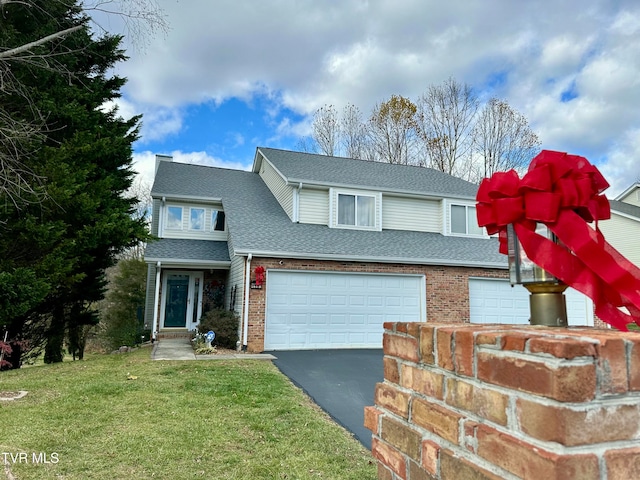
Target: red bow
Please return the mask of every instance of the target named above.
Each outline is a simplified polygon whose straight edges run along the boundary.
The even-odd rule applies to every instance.
[[[536,264],[568,285],[590,297],[594,301],[596,315],[604,321],[626,332],[626,325],[633,322],[640,324],[640,270],[605,241],[597,225],[598,221],[610,218],[610,207],[607,198],[602,193],[609,185],[596,167],[583,157],[545,150],[532,160],[527,172],[521,180],[515,171],[499,172],[481,182],[477,196],[477,215],[479,226],[486,227],[489,234],[499,233],[501,253],[507,254],[506,226],[512,224],[527,256]],[[558,238],[564,247],[536,233],[535,228],[538,222],[545,224]],[[596,221],[595,230],[586,224]],[[623,311],[618,307],[626,307],[629,314]]]

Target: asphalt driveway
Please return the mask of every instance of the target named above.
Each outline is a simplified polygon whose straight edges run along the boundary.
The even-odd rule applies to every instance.
[[[268,352],[276,357],[273,363],[298,386],[304,390],[317,404],[335,420],[353,434],[367,448],[371,449],[371,432],[364,427],[364,406],[374,405],[374,394],[375,384],[383,381],[383,351],[379,349],[325,350],[279,351]]]

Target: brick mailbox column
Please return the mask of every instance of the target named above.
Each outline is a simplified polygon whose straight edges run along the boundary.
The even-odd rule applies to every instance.
[[[378,462],[378,477],[382,480],[468,480],[504,479],[567,480],[581,479],[610,480],[640,479],[640,334],[588,328],[560,328],[518,326],[400,323],[386,323],[384,338],[384,382],[376,385],[375,406],[365,407],[365,425],[373,432],[372,453]]]

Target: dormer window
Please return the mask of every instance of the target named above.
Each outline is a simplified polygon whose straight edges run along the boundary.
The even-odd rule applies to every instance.
[[[456,235],[463,235],[484,236],[484,229],[478,226],[476,216],[476,210],[475,206],[467,205],[452,205],[450,207],[450,233]]]
[[[173,230],[182,230],[183,226],[182,221],[182,211],[183,211],[182,207],[176,206],[167,206],[167,217],[166,228]]]
[[[381,194],[361,191],[340,191],[332,188],[330,197],[331,199],[331,205],[330,226],[334,228],[348,228],[370,230],[381,230]]]
[[[212,209],[211,226],[211,231],[225,231],[225,214],[223,211],[213,210]]]
[[[375,196],[338,194],[338,225],[348,226],[371,227],[375,227]]]
[[[190,208],[190,216],[189,229],[196,231],[203,231],[205,227],[205,208]]]

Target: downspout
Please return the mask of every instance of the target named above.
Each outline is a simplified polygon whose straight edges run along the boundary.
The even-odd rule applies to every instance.
[[[297,186],[295,190],[294,201],[293,210],[294,208],[293,216],[293,220],[295,223],[299,223],[299,215],[300,207],[299,209],[300,197],[300,192],[303,185],[301,181],[298,186]]]
[[[159,260],[156,265],[156,279],[154,299],[154,310],[153,325],[152,342],[156,341],[159,328],[158,324],[159,316],[159,301],[160,285],[161,267],[161,263]]]
[[[249,311],[250,278],[251,274],[250,266],[251,264],[252,255],[253,254],[249,253],[246,260],[245,281],[245,286],[244,290],[245,294],[245,299],[243,313],[243,338],[242,351],[247,351],[248,335]]]

